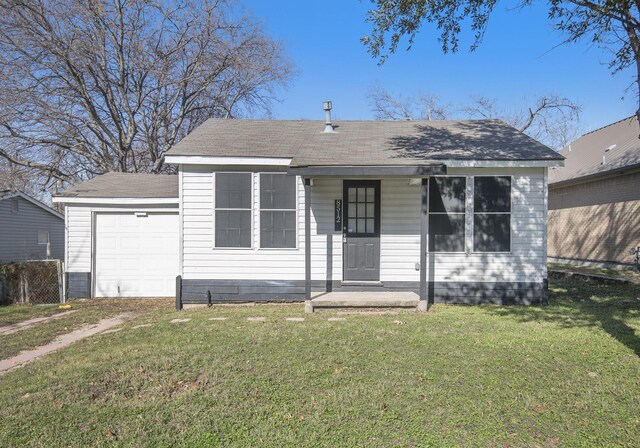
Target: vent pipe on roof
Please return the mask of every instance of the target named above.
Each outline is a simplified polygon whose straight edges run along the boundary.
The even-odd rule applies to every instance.
[[[325,127],[324,132],[327,133],[334,132],[334,129],[332,125],[331,112],[332,106],[332,102],[330,101],[324,101],[323,104],[323,108],[325,112]]]
[[[614,144],[605,149],[602,158],[602,165],[606,164],[606,153],[610,151],[616,147],[618,145]]]

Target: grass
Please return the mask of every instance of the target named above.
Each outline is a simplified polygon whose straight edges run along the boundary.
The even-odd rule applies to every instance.
[[[43,322],[27,328],[5,335],[0,335],[0,360],[16,355],[22,351],[35,348],[53,341],[56,337],[88,325],[94,324],[103,319],[127,312],[141,313],[159,309],[166,309],[172,306],[173,301],[161,300],[137,300],[98,300],[76,301],[72,302],[73,308],[76,312],[64,317]],[[57,306],[46,306],[46,310],[39,310],[45,306],[16,305],[16,306],[0,307],[0,321],[17,321],[19,316],[24,316],[25,319],[51,315],[58,311]],[[25,308],[31,308],[36,315],[24,311]]]
[[[35,306],[31,305],[22,305],[0,306],[0,327],[9,325],[33,318],[43,317],[67,310],[59,310],[57,304],[55,305],[39,305]]]
[[[179,313],[192,321],[178,325],[168,322],[179,315],[168,306],[151,310],[115,333],[93,337],[1,377],[0,400],[0,446],[248,446],[275,447],[302,446],[399,446],[548,447],[637,446],[640,423],[640,295],[637,285],[599,286],[569,280],[554,282],[548,307],[435,306],[426,314],[408,313],[380,316],[348,316],[345,322],[327,322],[328,313],[307,314],[303,323],[284,321],[285,317],[302,316],[302,305],[263,305],[247,308],[216,307]],[[267,322],[247,322],[248,316],[266,316]],[[227,316],[227,321],[207,321],[212,316]],[[132,329],[143,322],[153,326]]]
[[[553,263],[548,264],[549,269],[556,269],[573,271],[578,273],[595,274],[616,277],[620,277],[640,281],[640,271],[633,269],[604,268],[589,266],[582,266],[569,264]]]

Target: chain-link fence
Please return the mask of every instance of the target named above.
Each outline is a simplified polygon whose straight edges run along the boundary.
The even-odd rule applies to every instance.
[[[0,265],[0,304],[45,304],[64,303],[63,282],[63,268],[61,260],[48,260],[44,261],[30,261]]]

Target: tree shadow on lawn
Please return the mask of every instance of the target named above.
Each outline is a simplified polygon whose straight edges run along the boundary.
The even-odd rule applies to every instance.
[[[640,322],[640,286],[631,284],[621,284],[611,285],[591,284],[584,281],[571,279],[553,281],[549,288],[550,296],[548,305],[538,306],[526,306],[482,307],[484,311],[500,316],[507,316],[523,322],[538,321],[552,322],[568,328],[583,327],[599,327],[615,339],[633,351],[640,358],[640,337],[628,323],[634,320]]]

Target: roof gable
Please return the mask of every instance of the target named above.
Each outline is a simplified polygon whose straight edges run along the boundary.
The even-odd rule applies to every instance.
[[[39,201],[35,199],[30,196],[18,191],[5,191],[4,193],[0,193],[0,201],[6,200],[17,197],[25,200],[29,202],[43,210],[55,216],[56,217],[64,220],[64,215],[51,208]]]

